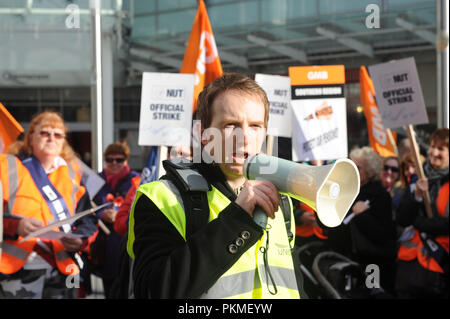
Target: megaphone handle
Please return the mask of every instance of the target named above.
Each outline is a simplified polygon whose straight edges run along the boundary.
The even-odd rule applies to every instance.
[[[259,206],[255,206],[255,208],[253,214],[253,218],[254,222],[264,229],[266,228],[267,224],[267,216],[263,209]]]

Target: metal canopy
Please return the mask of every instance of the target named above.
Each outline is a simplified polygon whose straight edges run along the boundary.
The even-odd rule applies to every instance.
[[[224,70],[249,73],[287,73],[287,66],[294,65],[340,63],[350,66],[362,63],[367,64],[391,59],[394,53],[398,59],[403,55],[422,57],[424,51],[433,51],[436,44],[436,0],[373,0],[369,1],[353,0],[344,1],[336,0],[204,0],[206,5]],[[138,71],[151,70],[158,72],[178,72],[182,62],[190,31],[197,7],[197,0],[171,1],[155,0],[149,1],[116,0],[102,2],[103,31],[115,34],[117,47],[126,52],[118,59],[125,68]],[[89,33],[89,0],[62,1],[0,0],[0,37],[16,33],[45,34],[74,32],[64,27],[64,21],[68,15],[67,6],[72,4],[79,7],[80,27],[76,32]],[[379,28],[371,28],[366,21],[372,13],[365,10],[370,4],[379,7]]]
[[[436,5],[435,1],[396,0],[370,1],[331,1],[327,0],[305,1],[261,1],[251,0],[243,1],[205,0],[224,70],[245,72],[249,74],[258,73],[287,73],[287,67],[291,65],[319,64],[339,62],[351,66],[363,63],[370,64],[391,59],[394,53],[398,58],[405,56],[416,56],[416,60],[420,60],[425,51],[434,51],[436,28],[435,17]],[[156,57],[182,60],[196,8],[195,1],[185,1],[182,5],[162,8],[157,6],[163,1],[156,1],[157,5],[135,7],[131,45],[157,51],[153,58],[153,64],[158,70],[166,72],[178,72],[179,68],[174,64],[161,63]],[[364,10],[368,4],[376,4],[380,9],[380,28],[371,28],[365,23],[369,13]],[[172,26],[167,19],[176,19]]]

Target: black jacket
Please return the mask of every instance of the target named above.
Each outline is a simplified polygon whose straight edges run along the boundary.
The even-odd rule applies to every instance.
[[[256,243],[263,233],[262,229],[254,222],[250,215],[234,202],[236,196],[226,182],[225,177],[218,166],[213,164],[197,164],[198,170],[207,180],[232,201],[220,214],[218,218],[208,223],[185,240],[159,209],[145,196],[141,196],[136,203],[134,212],[135,226],[134,230],[135,236],[134,247],[135,261],[133,270],[134,290],[135,298],[197,298],[208,289],[237,261],[244,252]],[[250,238],[233,254],[228,251],[228,246],[236,240],[244,230],[250,232]],[[301,274],[296,270],[297,280],[300,288],[302,286]]]
[[[432,218],[427,217],[423,201],[419,202],[415,200],[414,195],[412,197],[408,194],[403,197],[397,210],[396,221],[400,226],[406,227],[412,225],[420,232],[424,232],[432,236],[449,235],[449,220],[448,216],[441,216],[436,212],[435,202],[439,191],[442,185],[449,181],[448,167],[439,174],[431,172],[431,168],[428,162],[423,166],[429,182],[430,197],[433,214]]]
[[[360,188],[360,192],[354,202],[370,200],[370,208],[366,211],[356,216],[346,225],[342,224],[337,227],[327,229],[328,238],[327,243],[332,249],[341,253],[354,260],[363,264],[374,263],[378,263],[378,258],[367,256],[363,256],[361,252],[355,251],[355,241],[358,240],[354,234],[352,235],[351,227],[357,228],[358,232],[374,245],[384,252],[383,254],[393,260],[395,258],[396,238],[395,226],[392,215],[392,201],[388,192],[384,189],[379,181],[371,181]]]

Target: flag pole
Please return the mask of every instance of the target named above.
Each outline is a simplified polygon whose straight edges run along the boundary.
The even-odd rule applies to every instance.
[[[391,130],[392,129],[386,129],[388,138],[389,138],[389,140],[394,149],[395,155],[396,153],[397,159],[398,157],[400,162],[401,159],[399,157],[399,154],[397,146]]]

